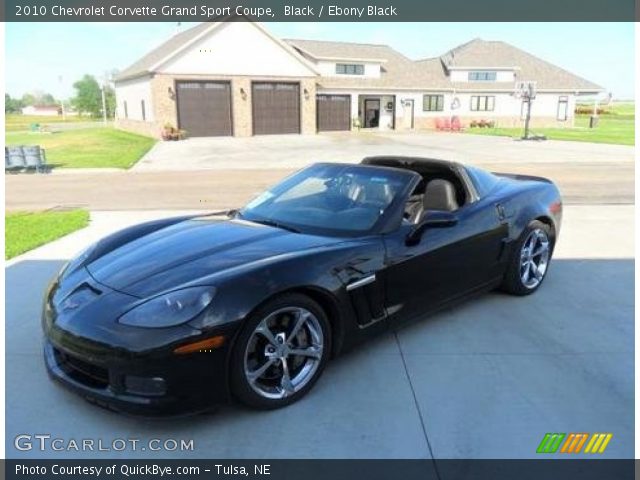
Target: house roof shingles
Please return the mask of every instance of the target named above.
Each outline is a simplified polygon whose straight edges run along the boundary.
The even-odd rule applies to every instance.
[[[595,92],[601,91],[602,87],[536,57],[505,42],[476,39],[459,46],[438,57],[413,61],[387,45],[292,39],[288,38],[285,42],[300,52],[303,56],[318,59],[344,59],[380,61],[382,72],[379,78],[347,77],[319,77],[317,81],[322,88],[345,88],[442,90],[513,90],[516,80],[536,80],[538,90],[582,91]],[[120,73],[116,80],[123,80],[150,73],[153,66],[207,30],[215,22],[203,22],[170,38]],[[447,68],[517,68],[513,82],[451,82],[447,74]]]
[[[475,39],[449,51],[440,57],[442,64],[447,68],[517,68],[514,81],[520,81],[533,80],[537,82],[537,88],[550,90],[559,89],[564,90],[601,91],[602,87],[522,50],[502,41],[487,41],[480,39]],[[451,82],[452,87],[467,88],[477,88],[488,87],[487,82]]]
[[[443,73],[433,69],[424,68],[387,45],[354,43],[292,39],[288,39],[284,41],[301,52],[317,59],[328,59],[377,60],[381,62],[382,71],[380,77],[376,78],[358,77],[318,77],[319,86],[326,88],[378,88],[382,89],[403,88],[408,89],[412,88],[421,89],[443,86],[446,79]]]

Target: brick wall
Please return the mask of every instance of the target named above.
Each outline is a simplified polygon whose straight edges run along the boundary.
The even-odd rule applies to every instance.
[[[156,124],[156,122],[148,122],[136,120],[124,119],[115,119],[115,126],[116,128],[151,137],[160,138],[161,129]]]

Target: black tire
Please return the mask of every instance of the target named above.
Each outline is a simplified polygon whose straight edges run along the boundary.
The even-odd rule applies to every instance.
[[[522,296],[529,295],[533,293],[540,287],[547,275],[552,256],[555,238],[551,229],[548,224],[535,220],[528,224],[515,244],[506,270],[501,289],[513,295]],[[526,286],[521,275],[522,262],[521,257],[524,245],[535,230],[540,230],[546,234],[548,241],[548,258],[542,278],[533,286]]]
[[[250,407],[266,410],[280,408],[295,402],[304,396],[314,385],[321,375],[330,356],[331,350],[331,330],[329,321],[326,314],[319,304],[305,295],[296,293],[291,293],[275,297],[260,307],[249,316],[236,341],[231,355],[230,370],[230,381],[232,393],[240,402]],[[282,398],[267,398],[256,391],[249,382],[245,366],[245,357],[250,342],[254,336],[256,329],[262,322],[273,314],[287,308],[303,309],[313,314],[322,333],[322,345],[321,356],[316,365],[314,373],[308,378],[300,389]],[[283,360],[276,360],[276,367],[282,369]],[[308,328],[305,322],[305,329]]]

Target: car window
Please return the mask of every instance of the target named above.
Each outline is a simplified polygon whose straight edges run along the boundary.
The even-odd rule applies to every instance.
[[[372,229],[397,199],[402,196],[414,177],[413,173],[385,168],[359,165],[320,164],[315,165],[295,174],[256,198],[240,211],[243,218],[256,221],[266,221],[292,227],[302,231],[306,228],[325,231],[329,233],[354,232],[364,233]]]

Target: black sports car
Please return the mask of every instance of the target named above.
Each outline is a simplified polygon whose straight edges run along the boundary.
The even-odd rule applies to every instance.
[[[315,164],[287,178],[239,210],[209,215],[173,218],[137,225],[106,237],[69,262],[48,287],[44,302],[45,361],[51,376],[95,403],[119,410],[147,414],[176,413],[201,410],[233,398],[256,408],[276,408],[297,400],[313,387],[329,359],[365,338],[470,295],[499,287],[515,295],[527,295],[539,288],[546,275],[561,221],[562,201],[555,184],[543,178],[493,173],[447,161],[398,157],[371,157],[358,164]]]

